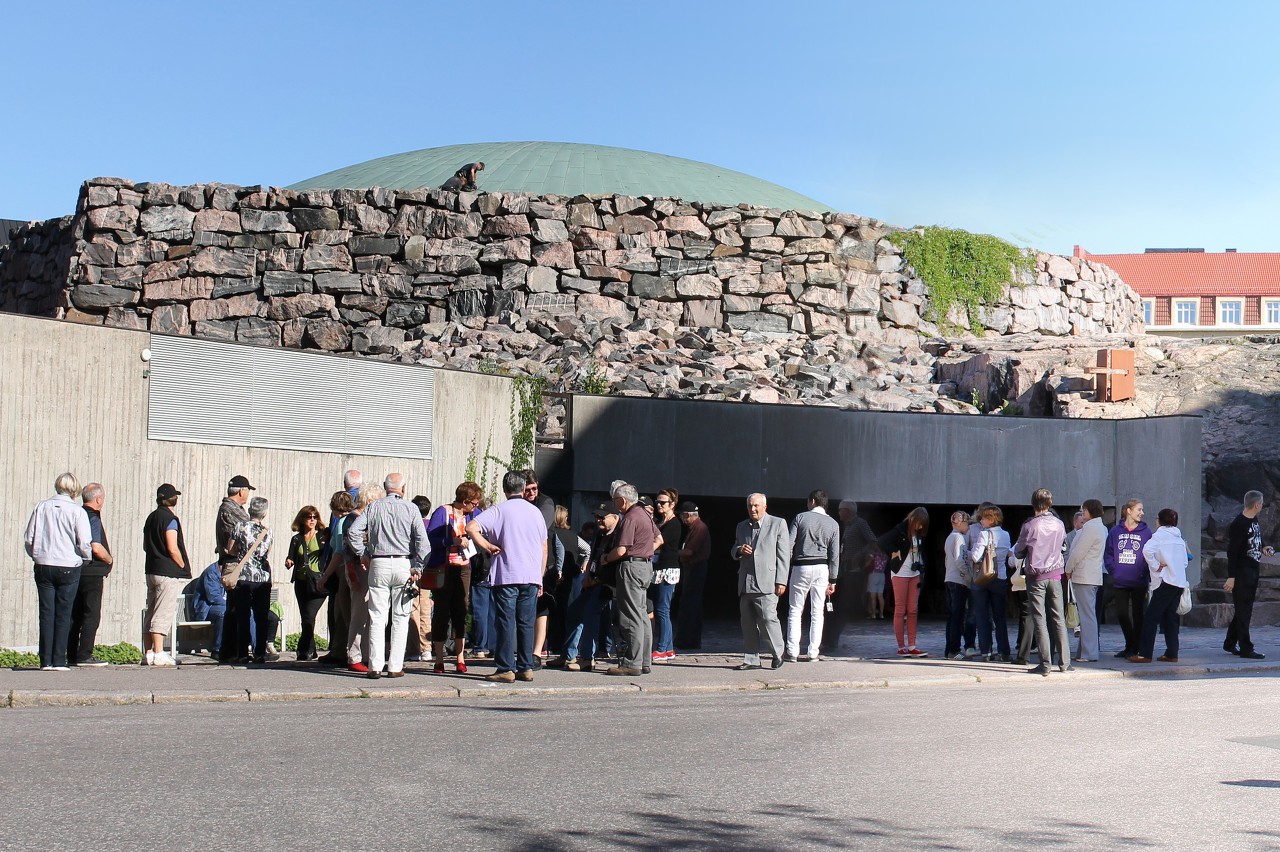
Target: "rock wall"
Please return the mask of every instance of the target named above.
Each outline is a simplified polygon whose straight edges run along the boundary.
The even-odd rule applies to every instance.
[[[893,328],[928,336],[939,331],[928,319],[928,291],[885,237],[895,228],[865,217],[617,196],[567,198],[379,189],[294,192],[282,189],[211,184],[182,187],[101,177],[83,185],[75,216],[22,229],[0,258],[0,310],[61,316],[69,320],[271,345],[391,357],[436,334],[438,326],[484,316],[510,325],[515,317],[563,335],[575,324],[604,321],[735,335],[751,332],[819,338],[831,334],[878,342]],[[1108,270],[1087,260],[1041,255],[1036,270],[980,318],[995,333],[1086,334],[1127,331],[1140,323],[1138,298]]]

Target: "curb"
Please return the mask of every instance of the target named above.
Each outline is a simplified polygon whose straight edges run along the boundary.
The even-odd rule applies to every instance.
[[[1280,674],[1280,662],[1259,664],[1172,664],[1128,670],[1078,668],[1070,674],[1051,672],[1051,677],[1022,677],[1016,669],[998,677],[961,673],[909,678],[878,677],[855,680],[774,681],[757,679],[719,684],[650,684],[637,681],[581,686],[519,686],[482,683],[464,686],[401,687],[324,689],[254,689],[77,691],[73,690],[13,689],[0,696],[0,708],[16,709],[188,704],[193,703],[276,703],[341,699],[426,700],[633,696],[671,696],[823,690],[854,690],[900,688],[982,686],[1044,682],[1113,679],[1177,678],[1188,679],[1235,675]]]

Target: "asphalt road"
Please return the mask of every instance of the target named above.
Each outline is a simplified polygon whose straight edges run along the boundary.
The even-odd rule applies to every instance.
[[[0,847],[17,849],[609,849],[1197,849],[1280,849],[1280,704],[1274,676],[1188,680],[1034,680],[1026,683],[674,696],[492,698],[433,702],[365,700],[17,710],[1,712]]]

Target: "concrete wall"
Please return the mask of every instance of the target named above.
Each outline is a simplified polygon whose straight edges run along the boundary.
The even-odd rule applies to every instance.
[[[1201,523],[1200,417],[1184,416],[1116,421],[852,411],[810,407],[579,396],[573,397],[572,448],[575,489],[604,492],[612,479],[624,478],[649,494],[668,485],[697,496],[743,496],[757,490],[778,498],[800,498],[819,487],[835,498],[871,503],[948,504],[968,510],[985,499],[1006,507],[1027,506],[1036,487],[1049,487],[1058,506],[1076,508],[1084,499],[1097,498],[1110,507],[1136,496],[1144,501],[1149,517],[1166,505],[1176,509],[1194,551]]]
[[[243,472],[272,503],[271,523],[278,542],[272,554],[289,632],[298,630],[297,608],[282,564],[291,520],[300,506],[311,503],[325,509],[346,468],[361,468],[368,481],[379,481],[391,470],[407,474],[409,494],[427,494],[435,503],[448,498],[463,478],[474,435],[482,451],[491,435],[494,449],[510,447],[510,381],[501,377],[436,370],[435,440],[433,461],[153,441],[147,439],[148,382],[140,355],[152,337],[147,333],[0,314],[0,348],[6,368],[0,375],[0,469],[5,470],[10,496],[0,507],[0,647],[31,646],[38,642],[38,612],[31,565],[22,548],[22,533],[34,503],[52,494],[54,477],[69,469],[84,483],[97,480],[107,488],[104,519],[117,564],[106,586],[99,642],[139,641],[139,615],[145,603],[141,525],[154,506],[155,487],[168,480],[184,492],[176,510],[183,523],[189,555],[200,568],[213,561],[213,522],[229,477]]]

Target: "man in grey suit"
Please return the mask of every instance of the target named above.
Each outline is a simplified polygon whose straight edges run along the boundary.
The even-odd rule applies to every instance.
[[[752,493],[747,500],[749,518],[738,524],[731,557],[738,562],[738,583],[741,623],[744,636],[744,662],[737,668],[744,671],[761,669],[761,641],[766,642],[776,670],[782,666],[783,642],[777,611],[777,598],[786,592],[790,550],[790,535],[786,522],[781,518],[767,514],[767,497],[760,493]]]

